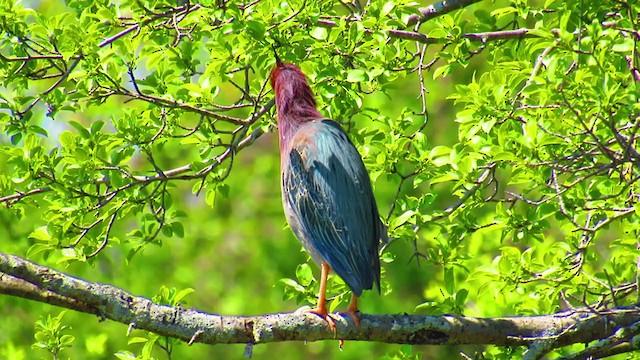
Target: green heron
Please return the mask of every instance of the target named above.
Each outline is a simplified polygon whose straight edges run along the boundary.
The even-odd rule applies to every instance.
[[[357,298],[366,290],[373,288],[374,282],[380,292],[380,263],[378,253],[379,242],[386,237],[386,229],[380,220],[369,177],[359,153],[339,124],[331,119],[324,118],[317,109],[314,97],[305,75],[297,66],[278,60],[270,75],[271,84],[275,92],[281,160],[281,181],[284,210],[288,222],[293,232],[313,259],[321,268],[320,288],[317,307],[309,311],[323,317],[335,332],[335,324],[328,313],[326,305],[326,285],[328,273],[332,270],[343,279],[353,293],[346,313],[359,325]]]

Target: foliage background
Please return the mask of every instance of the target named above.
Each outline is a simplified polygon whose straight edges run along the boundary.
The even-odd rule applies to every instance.
[[[637,6],[621,2],[500,1],[479,3],[424,23],[419,31],[441,40],[429,45],[390,36],[387,30],[401,28],[418,3],[370,1],[361,20],[355,8],[338,2],[258,1],[245,8],[231,2],[205,2],[176,25],[171,16],[144,23],[177,4],[168,1],[122,1],[112,4],[106,1],[24,2],[2,1],[0,55],[16,59],[45,49],[58,57],[1,62],[0,197],[49,186],[52,191],[5,202],[0,211],[1,251],[19,255],[85,279],[112,284],[135,294],[170,302],[177,290],[194,289],[179,302],[212,313],[244,315],[292,310],[315,300],[317,267],[310,263],[284,222],[280,199],[275,107],[254,122],[242,125],[218,115],[246,119],[272,99],[266,80],[273,62],[273,44],[282,58],[298,64],[308,74],[323,113],[343,123],[360,150],[373,179],[377,201],[394,240],[385,251],[383,296],[367,292],[360,306],[365,313],[453,313],[479,317],[547,313],[598,301],[605,306],[629,304],[637,298],[636,270],[638,218],[635,212],[638,165],[635,137],[638,127],[637,82],[631,65],[637,64]],[[135,330],[128,336],[125,326],[68,311],[61,319],[73,341],[59,356],[66,358],[148,357],[184,359],[240,357],[244,350],[242,345],[186,346]],[[341,352],[337,342],[263,344],[253,349],[256,359],[280,353],[292,358],[447,357],[463,352],[498,358],[518,357],[522,349],[472,347],[412,347],[348,341]],[[48,357],[34,337],[37,321],[60,313],[49,306],[5,296],[0,297],[0,358],[19,359]],[[508,37],[481,41],[465,34],[524,28],[536,29],[534,38]],[[245,135],[266,133],[217,167],[209,162]],[[147,175],[191,165],[169,181],[146,182],[134,176]],[[99,43],[136,22],[146,25],[99,48]],[[335,277],[330,285],[336,306],[346,298],[344,285]],[[239,99],[246,107],[229,109],[212,105],[230,106]],[[316,21],[333,21],[337,26],[314,26]],[[53,88],[61,72],[70,75]],[[214,109],[203,115],[197,108]]]

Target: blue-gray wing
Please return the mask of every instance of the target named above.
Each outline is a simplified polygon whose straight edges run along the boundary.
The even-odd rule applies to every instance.
[[[311,254],[315,261],[326,261],[337,275],[341,277],[354,293],[359,296],[363,289],[372,289],[374,282],[379,290],[380,266],[377,250],[383,227],[380,221],[369,178],[359,153],[338,124],[326,119],[307,123],[292,136],[288,161],[283,162],[283,199],[288,219],[295,234]]]

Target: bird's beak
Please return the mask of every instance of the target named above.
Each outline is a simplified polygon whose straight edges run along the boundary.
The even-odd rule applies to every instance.
[[[274,52],[274,56],[276,60],[276,65],[279,66],[283,64],[283,63],[279,57],[277,53],[275,45],[272,45],[273,50]]]

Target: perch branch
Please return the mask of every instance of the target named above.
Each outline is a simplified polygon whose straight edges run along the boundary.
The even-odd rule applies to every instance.
[[[322,319],[309,313],[285,313],[250,316],[223,316],[180,307],[172,307],[155,303],[146,298],[133,295],[121,289],[109,285],[89,282],[28,261],[19,257],[0,253],[0,293],[48,303],[82,312],[93,314],[144,330],[190,342],[211,344],[228,343],[249,343],[254,344],[284,341],[314,341],[335,339],[335,335]],[[640,309],[635,307],[600,310],[596,314],[589,308],[577,309],[549,315],[489,318],[478,318],[452,315],[430,316],[402,314],[388,315],[376,315],[362,314],[360,327],[355,327],[349,316],[335,316],[338,338],[346,340],[415,344],[488,344],[514,346],[526,345],[545,340],[553,341],[557,347],[577,343],[586,343],[611,336],[620,328],[631,327],[640,320]]]

